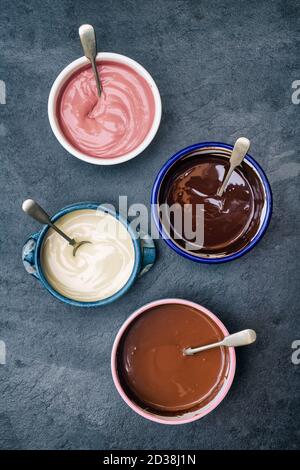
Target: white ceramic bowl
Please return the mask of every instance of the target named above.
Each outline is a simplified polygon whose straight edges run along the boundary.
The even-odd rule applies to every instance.
[[[129,160],[140,154],[152,141],[159,127],[161,118],[162,106],[159,91],[153,79],[146,69],[137,62],[123,55],[113,53],[103,52],[97,54],[97,61],[108,60],[126,65],[134,70],[146,80],[152,91],[155,104],[155,111],[153,123],[147,135],[141,144],[130,152],[121,156],[113,158],[101,158],[93,157],[78,150],[66,139],[59,125],[56,110],[57,101],[61,88],[73,73],[85,65],[90,63],[86,57],[82,57],[69,64],[58,76],[53,84],[49,95],[48,104],[48,115],[51,127],[54,134],[60,143],[66,150],[77,158],[89,163],[100,165],[115,165]]]

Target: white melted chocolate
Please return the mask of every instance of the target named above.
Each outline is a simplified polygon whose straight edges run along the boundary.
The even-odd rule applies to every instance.
[[[73,247],[51,228],[46,232],[41,251],[41,264],[44,275],[54,290],[66,297],[77,301],[90,302],[105,299],[117,293],[127,282],[133,270],[135,257],[133,241],[125,226],[111,215],[100,210],[85,209],[72,211],[59,219],[54,223],[69,236],[77,241],[87,240],[92,243],[82,245],[73,257]]]

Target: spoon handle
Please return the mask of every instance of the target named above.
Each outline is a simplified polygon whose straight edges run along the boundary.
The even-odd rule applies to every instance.
[[[246,329],[248,330],[243,330],[237,333],[225,337],[222,341],[203,346],[196,348],[188,348],[184,350],[184,355],[190,355],[210,349],[223,346],[230,347],[237,347],[247,345],[253,343],[256,339],[256,332],[251,329]]]
[[[99,97],[101,96],[102,90],[101,84],[96,64],[97,49],[96,42],[96,37],[95,32],[93,26],[88,24],[80,25],[79,31],[79,35],[84,53],[84,54],[91,62],[95,78]]]
[[[224,180],[222,184],[217,193],[218,196],[222,196],[223,193],[226,188],[227,185],[232,173],[237,166],[241,164],[245,156],[248,151],[250,146],[250,142],[248,138],[241,137],[236,140],[230,159],[230,167]]]
[[[247,345],[252,343],[255,342],[256,338],[256,332],[252,329],[247,329],[230,335],[224,338],[222,342],[224,346],[231,347],[237,347]]]
[[[195,348],[191,348],[191,347],[184,349],[184,355],[193,355],[196,353],[201,352],[218,347],[221,347],[223,342],[223,341],[219,342],[210,344]]]
[[[99,98],[100,97],[102,92],[102,88],[99,76],[95,59],[94,58],[91,62],[95,78],[96,82],[97,90]]]
[[[217,195],[221,197],[222,196],[224,191],[227,186],[229,180],[235,168],[231,163],[230,166],[225,178],[220,188],[218,189],[217,194]]]
[[[31,199],[26,199],[23,203],[22,207],[23,211],[37,221],[43,224],[51,225],[51,221],[49,216],[41,207],[38,203]]]
[[[33,200],[32,199],[28,199],[23,202],[22,207],[23,211],[31,217],[37,221],[43,224],[49,225],[50,226],[60,235],[72,245],[76,244],[75,243],[75,240],[69,237],[63,232],[51,221],[49,216],[40,205]]]
[[[250,140],[244,137],[241,137],[236,140],[230,159],[230,163],[235,167],[242,163],[243,160],[250,147]]]

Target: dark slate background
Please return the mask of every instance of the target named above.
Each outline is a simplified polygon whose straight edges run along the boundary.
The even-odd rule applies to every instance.
[[[300,107],[291,103],[292,82],[300,78],[300,10],[298,1],[258,1],[167,0],[141,1],[51,0],[43,2],[0,0],[0,77],[7,85],[7,104],[0,106],[1,201],[0,336],[7,346],[7,364],[0,367],[0,448],[109,449],[162,449],[299,448],[299,367],[291,363],[291,343],[299,337],[299,253],[297,241],[299,226],[299,131]],[[21,261],[22,242],[39,226],[21,212],[21,202],[28,197],[34,197],[52,213],[68,204],[86,199],[117,204],[119,195],[128,195],[129,203],[140,202],[148,205],[153,180],[161,165],[180,148],[199,141],[216,140],[233,143],[242,134],[252,140],[251,153],[265,169],[274,192],[274,213],[267,235],[251,253],[232,263],[216,266],[197,265],[176,255],[162,241],[158,241],[159,257],[154,268],[138,282],[125,297],[108,307],[92,310],[73,308],[57,301],[24,271]],[[125,405],[114,388],[110,371],[110,356],[113,339],[124,320],[137,308],[149,301],[169,296],[186,298],[200,303],[215,312],[232,332],[249,327],[257,330],[258,340],[255,346],[238,350],[236,379],[227,398],[213,413],[190,425],[170,427],[152,423],[138,416]],[[48,124],[47,101],[50,88],[58,73],[71,61],[82,55],[77,31],[79,25],[86,22],[95,25],[100,50],[123,53],[142,63],[152,74],[160,90],[163,104],[163,119],[156,139],[142,155],[127,163],[113,167],[99,167],[87,164],[69,155],[57,142]]]

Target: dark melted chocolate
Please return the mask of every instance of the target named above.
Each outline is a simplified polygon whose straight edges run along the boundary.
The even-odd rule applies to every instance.
[[[189,306],[178,304],[165,304],[152,308],[139,316],[128,328],[120,344],[117,356],[118,372],[121,383],[128,396],[143,408],[158,414],[170,416],[178,415],[201,408],[207,404],[216,396],[223,384],[228,374],[229,366],[229,351],[225,348],[216,348],[191,356],[184,355],[183,350],[190,346],[197,346],[215,342],[222,340],[224,336],[217,324],[203,312]]]
[[[170,169],[163,180],[159,196],[159,204],[166,203],[170,206],[177,203],[183,206],[190,203],[192,210],[192,228],[195,232],[197,224],[201,223],[195,209],[197,204],[204,204],[204,241],[203,246],[194,246],[192,252],[197,255],[227,255],[237,252],[246,246],[258,231],[264,202],[264,192],[261,182],[253,169],[244,162],[234,171],[224,192],[222,197],[217,196],[217,192],[229,168],[229,159],[220,155],[209,155],[191,154],[177,161]],[[180,239],[172,227],[173,220],[171,216],[171,227],[170,236],[183,248],[189,250],[187,242],[194,241],[185,239],[184,232]],[[183,224],[186,212],[185,210],[182,217]]]

